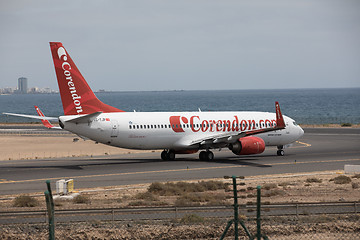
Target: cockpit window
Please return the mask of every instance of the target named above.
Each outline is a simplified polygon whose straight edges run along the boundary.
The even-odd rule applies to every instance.
[[[294,121],[293,120],[293,125],[296,126],[298,126],[298,124]]]

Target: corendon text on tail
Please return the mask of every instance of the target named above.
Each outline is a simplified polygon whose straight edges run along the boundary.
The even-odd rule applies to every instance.
[[[162,149],[161,158],[165,160],[174,160],[176,154],[192,154],[200,151],[199,156],[200,160],[212,160],[214,156],[212,149],[229,148],[235,155],[261,154],[267,146],[278,146],[277,155],[282,156],[284,152],[283,147],[296,141],[305,133],[291,118],[282,115],[279,104],[275,101],[275,112],[246,112],[242,111],[218,112],[126,112],[101,102],[95,95],[78,69],[68,53],[60,42],[51,42],[50,46],[64,111],[64,115],[57,118],[61,128],[88,139],[111,146],[132,149]],[[43,120],[53,120],[53,118],[42,116],[32,116],[20,114],[6,113],[12,115],[35,118]],[[47,122],[46,126],[52,129],[52,125]]]
[[[58,54],[59,59],[63,61],[62,65],[61,63],[62,68],[64,71],[63,73],[67,82],[72,99],[75,106],[76,112],[79,113],[83,112],[80,100],[81,98],[82,97],[77,94],[76,88],[71,75],[71,65],[67,62],[67,57],[65,49],[63,47],[59,47],[57,52]]]

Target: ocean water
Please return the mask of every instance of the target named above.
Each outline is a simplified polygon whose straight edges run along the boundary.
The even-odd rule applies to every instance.
[[[178,91],[110,92],[96,93],[97,97],[104,102],[125,111],[139,111],[143,112],[154,111],[198,111],[199,107],[203,111],[262,111],[275,112],[274,102],[279,101],[281,108],[283,114],[292,118],[301,124],[314,124],[345,123],[360,124],[360,88],[354,88],[352,89],[297,89],[275,90],[229,90],[207,91]],[[63,110],[59,94],[27,94],[25,95],[0,95],[0,112],[6,112],[36,115],[34,105],[39,106],[46,116],[58,116],[63,114]],[[37,120],[1,115],[0,116],[0,122],[32,122]]]

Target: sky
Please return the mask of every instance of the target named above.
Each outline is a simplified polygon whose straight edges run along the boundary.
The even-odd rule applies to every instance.
[[[57,91],[58,87],[49,46],[49,42],[58,41],[62,42],[84,77],[95,91],[102,89],[116,91],[171,90],[273,89],[302,88],[349,88],[360,87],[360,0],[260,0],[256,1],[226,0],[184,0],[180,1],[164,0],[113,0],[83,1],[65,0],[59,1],[37,0],[0,0],[0,88],[16,86],[18,77],[27,77],[29,87],[49,87]]]

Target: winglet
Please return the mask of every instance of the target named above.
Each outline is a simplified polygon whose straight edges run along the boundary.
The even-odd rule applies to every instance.
[[[41,121],[45,127],[50,128],[54,128],[54,127],[49,121],[45,119],[41,119]],[[45,116],[40,109],[36,106],[35,107],[34,105],[35,109],[40,117],[45,117]]]
[[[280,108],[279,102],[276,101],[275,103],[276,113],[276,128],[281,128],[281,129],[285,128],[285,124],[284,121]]]

